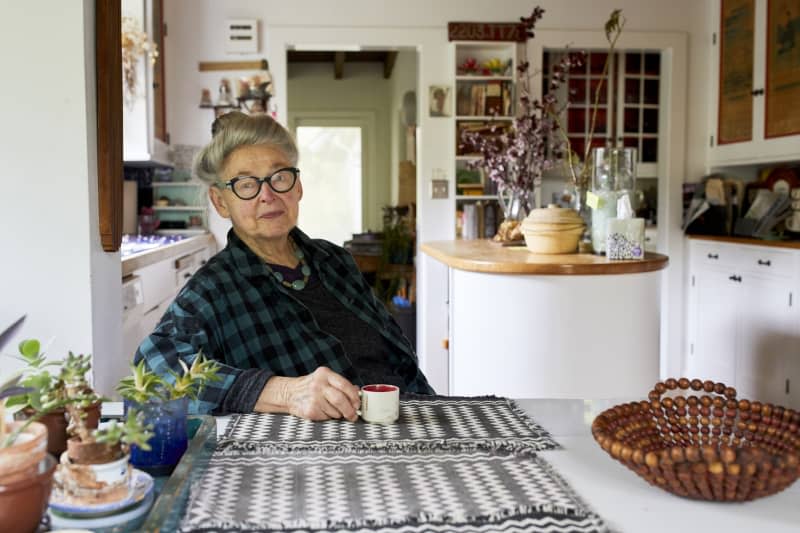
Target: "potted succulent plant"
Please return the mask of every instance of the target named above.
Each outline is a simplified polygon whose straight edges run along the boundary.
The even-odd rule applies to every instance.
[[[112,421],[100,429],[93,429],[87,426],[87,409],[99,402],[100,398],[93,393],[89,394],[82,390],[77,401],[70,403],[66,406],[70,421],[69,430],[70,437],[67,443],[67,449],[61,456],[56,482],[61,490],[77,503],[89,504],[115,502],[128,496],[130,472],[129,457],[132,444],[147,449],[152,434],[144,422],[142,414],[133,409],[129,410],[123,422]],[[67,385],[68,391],[75,392],[81,389]]]
[[[29,393],[30,389],[19,386],[21,374],[17,374],[0,379],[0,531],[33,531],[37,526],[46,507],[52,485],[52,478],[55,467],[55,460],[46,453],[47,445],[47,428],[31,419],[7,424],[5,420],[5,406],[7,398]]]
[[[148,369],[144,361],[132,366],[132,374],[122,379],[117,390],[125,400],[126,410],[134,408],[142,412],[147,423],[152,425],[154,435],[149,442],[149,448],[133,446],[131,450],[131,461],[134,466],[155,475],[164,475],[170,473],[182,456],[188,445],[187,421],[189,400],[196,400],[199,394],[208,382],[220,380],[217,374],[219,366],[215,361],[206,359],[200,352],[190,366],[180,361],[184,373],[178,374],[170,371],[170,379],[165,379]]]
[[[90,355],[74,355],[71,351],[65,361],[52,360],[48,361],[41,349],[40,341],[33,339],[26,339],[19,344],[19,359],[27,364],[19,383],[27,391],[16,394],[8,399],[6,407],[19,409],[15,415],[18,420],[30,419],[42,422],[48,430],[48,452],[57,457],[66,449],[67,431],[66,405],[79,399],[79,394],[68,394],[66,385],[67,381],[79,383],[82,392],[92,392],[84,377],[90,368]],[[98,402],[88,409],[87,425],[91,428],[96,428],[99,421],[100,403]],[[51,372],[50,367],[59,367],[58,372]]]

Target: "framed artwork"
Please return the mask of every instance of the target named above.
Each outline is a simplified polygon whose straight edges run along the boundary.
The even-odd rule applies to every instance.
[[[769,0],[767,18],[767,53],[765,99],[765,137],[770,138],[800,133],[800,66],[800,0]]]
[[[753,112],[753,81],[755,0],[722,0],[720,22],[720,58],[718,120],[718,145],[752,140]]]
[[[448,117],[452,115],[451,107],[452,93],[451,87],[439,85],[431,85],[429,88],[429,117]]]

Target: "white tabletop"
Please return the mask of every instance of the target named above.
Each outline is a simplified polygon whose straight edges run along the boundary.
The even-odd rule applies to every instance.
[[[600,515],[613,531],[638,533],[741,532],[775,533],[780,532],[800,533],[800,481],[782,492],[750,503],[725,503],[703,502],[682,498],[650,485],[634,473],[613,459],[594,441],[590,431],[591,423],[600,412],[621,401],[559,400],[518,400],[518,404],[533,418],[550,432],[563,449],[540,452],[569,483],[582,499]],[[221,435],[231,417],[217,417],[217,432]]]

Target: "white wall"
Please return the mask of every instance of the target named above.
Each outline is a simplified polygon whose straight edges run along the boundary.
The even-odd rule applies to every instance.
[[[313,116],[315,112],[323,112],[318,116],[332,118],[332,111],[342,118],[350,113],[368,112],[374,117],[375,129],[369,142],[374,146],[375,159],[370,166],[374,171],[374,175],[369,175],[368,169],[361,169],[369,183],[364,184],[366,192],[364,206],[363,230],[379,231],[383,224],[381,207],[390,203],[390,81],[383,78],[383,63],[345,63],[342,79],[336,80],[333,71],[334,67],[332,63],[307,63],[293,64],[289,70],[287,90],[288,119],[287,124],[292,125],[296,115]]]
[[[3,258],[0,262],[0,329],[9,324],[13,318],[26,312],[28,318],[4,353],[16,353],[16,343],[23,338],[38,338],[49,345],[48,355],[59,359],[69,351],[94,354],[95,384],[103,394],[113,389],[114,359],[121,352],[121,270],[119,253],[103,253],[99,238],[97,196],[94,55],[94,1],[40,1],[4,2],[0,10],[0,71],[6,73],[0,92],[0,112],[4,125],[0,130],[0,175],[6,200],[0,212],[0,240]],[[2,357],[0,367],[6,370],[15,365],[13,359]]]

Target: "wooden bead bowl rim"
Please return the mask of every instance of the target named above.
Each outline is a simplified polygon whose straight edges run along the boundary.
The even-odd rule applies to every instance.
[[[736,398],[736,390],[718,382],[671,378],[656,384],[646,400],[613,406],[596,417],[592,425],[592,433],[596,441],[607,453],[652,484],[680,496],[711,501],[747,501],[779,492],[794,482],[800,473],[800,412],[772,404]],[[679,393],[690,390],[700,393],[686,396]],[[677,391],[679,395],[662,397],[669,391]]]

